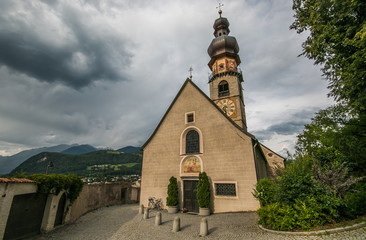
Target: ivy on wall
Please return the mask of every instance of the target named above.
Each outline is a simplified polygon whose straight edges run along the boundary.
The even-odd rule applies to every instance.
[[[70,204],[74,202],[79,195],[83,187],[83,183],[79,176],[72,174],[73,175],[53,174],[46,175],[42,174],[35,174],[33,175],[25,176],[25,178],[35,181],[39,190],[36,190],[40,193],[53,194],[58,195],[63,189],[66,193],[66,197],[70,200]]]

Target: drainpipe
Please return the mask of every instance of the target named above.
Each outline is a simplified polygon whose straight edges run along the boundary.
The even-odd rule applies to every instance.
[[[259,141],[255,140],[254,139],[255,143],[253,147],[253,150],[255,159],[257,159],[256,148],[258,144],[258,142]]]

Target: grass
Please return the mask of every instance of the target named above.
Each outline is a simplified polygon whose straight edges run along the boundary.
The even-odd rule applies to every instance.
[[[110,150],[109,151],[108,149],[107,154],[118,154],[116,155],[123,154],[121,152]]]
[[[121,167],[123,166],[128,168],[131,167],[132,167],[140,163],[124,163],[126,164],[121,164],[111,165],[107,164],[110,165],[107,167],[112,168],[115,170],[118,170],[120,166]],[[87,168],[85,168],[89,171],[91,171],[93,166],[87,166]]]

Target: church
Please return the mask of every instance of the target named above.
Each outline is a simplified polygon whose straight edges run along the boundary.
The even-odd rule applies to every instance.
[[[212,72],[209,79],[210,96],[207,96],[189,77],[184,83],[153,133],[142,147],[143,157],[140,204],[147,206],[149,197],[161,198],[165,208],[169,179],[172,175],[177,178],[179,190],[179,209],[185,208],[192,212],[198,212],[198,205],[196,197],[198,177],[200,172],[207,172],[211,185],[211,213],[254,211],[259,208],[259,202],[253,197],[252,193],[258,180],[274,175],[275,169],[284,167],[284,158],[263,145],[251,134],[247,130],[244,99],[242,86],[243,80],[242,72],[237,68],[241,62],[238,54],[239,47],[235,37],[229,35],[229,23],[227,18],[221,17],[223,11],[219,10],[220,17],[214,21],[214,38],[208,48],[208,53],[211,59],[208,64]]]

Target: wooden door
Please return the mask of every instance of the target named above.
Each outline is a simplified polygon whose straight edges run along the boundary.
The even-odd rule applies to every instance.
[[[32,194],[26,194],[18,195],[14,196],[12,204],[8,218],[6,227],[4,235],[4,240],[9,239],[20,239],[36,235],[40,233],[40,230],[47,198],[47,194],[30,193]]]
[[[197,192],[197,185],[198,181],[196,180],[185,180],[183,181],[184,185],[184,208],[188,209],[189,212],[198,212],[199,210],[199,208],[197,198],[196,196]]]

